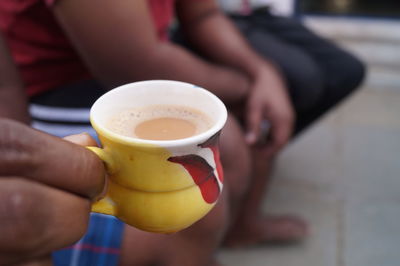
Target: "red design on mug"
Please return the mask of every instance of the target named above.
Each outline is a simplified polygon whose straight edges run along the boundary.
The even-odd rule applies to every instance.
[[[218,132],[215,134],[205,142],[201,144],[199,144],[200,147],[205,148],[210,148],[213,153],[215,162],[216,164],[216,168],[218,176],[219,179],[222,184],[224,179],[223,173],[223,169],[222,165],[220,161],[219,140],[220,132]]]
[[[188,154],[190,155],[176,156],[168,158],[168,161],[180,164],[187,170],[193,179],[196,185],[198,185],[204,200],[210,204],[215,202],[218,198],[221,190],[216,177],[214,173],[214,169],[203,157],[192,154]],[[205,142],[199,145],[200,147],[205,148],[210,148],[213,154],[216,165],[217,174],[219,179],[222,184],[223,182],[223,171],[219,156],[218,140],[219,136],[219,132],[213,136]]]
[[[188,155],[171,157],[168,160],[168,161],[180,164],[187,170],[193,179],[196,185],[198,185],[201,191],[203,197],[206,202],[211,204],[215,202],[219,196],[220,190],[217,180],[214,174],[214,169],[207,162],[203,157],[192,154]]]

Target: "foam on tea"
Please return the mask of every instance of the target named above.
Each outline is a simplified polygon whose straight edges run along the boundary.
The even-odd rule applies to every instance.
[[[212,127],[211,119],[205,114],[198,110],[188,107],[176,105],[153,105],[145,107],[126,110],[112,117],[107,127],[112,131],[118,134],[130,137],[151,140],[173,140],[187,138],[204,132]]]

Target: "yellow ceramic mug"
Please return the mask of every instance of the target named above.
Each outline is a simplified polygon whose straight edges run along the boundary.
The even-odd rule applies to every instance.
[[[191,225],[207,214],[215,204],[221,192],[223,184],[223,175],[219,158],[218,141],[219,133],[227,120],[227,112],[225,106],[215,95],[206,90],[191,84],[176,81],[158,80],[151,80],[128,84],[109,91],[97,100],[91,109],[90,116],[91,122],[99,137],[102,148],[88,147],[94,152],[105,162],[109,175],[108,189],[106,197],[94,204],[92,210],[96,212],[113,215],[125,222],[142,230],[161,233],[169,233],[181,230]],[[114,115],[128,109],[162,104],[186,106],[200,110],[212,118],[212,127],[205,132],[188,138],[166,141],[154,141],[128,137],[117,134],[107,129],[106,125]]]

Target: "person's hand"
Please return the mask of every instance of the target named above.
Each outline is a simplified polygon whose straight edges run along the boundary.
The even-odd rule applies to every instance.
[[[84,148],[61,139],[40,132],[13,121],[0,118],[0,265],[11,265],[36,262],[50,262],[49,257],[52,251],[69,245],[80,239],[86,231],[92,201],[102,192],[105,181],[105,172],[103,164],[95,154]],[[71,140],[84,144],[93,144],[84,136],[74,136]]]
[[[267,65],[261,69],[253,83],[253,87],[250,92],[246,104],[246,141],[251,145],[262,144],[262,148],[267,154],[272,156],[282,148],[288,141],[292,133],[294,118],[294,112],[284,83],[278,71],[270,65]],[[269,130],[268,137],[263,134],[264,130]]]

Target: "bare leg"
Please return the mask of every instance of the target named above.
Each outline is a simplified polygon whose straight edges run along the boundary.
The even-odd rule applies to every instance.
[[[226,186],[229,191],[229,205],[231,213],[230,214],[230,221],[232,224],[232,219],[238,215],[238,212],[242,205],[242,201],[246,197],[248,189],[250,188],[251,166],[251,154],[250,150],[245,142],[241,127],[234,117],[229,117],[229,121],[232,121],[225,129],[222,133],[221,138],[221,157],[225,175],[226,175]]]
[[[235,223],[230,230],[225,241],[226,246],[236,247],[262,243],[291,243],[296,242],[304,238],[307,233],[307,225],[302,219],[292,216],[266,216],[261,213],[262,202],[269,184],[274,160],[265,155],[260,149],[252,148],[252,158],[253,172],[250,187],[241,207],[240,211]]]
[[[225,183],[223,192],[217,204],[211,212],[202,219],[192,226],[182,231],[168,235],[148,233],[136,229],[132,227],[126,226],[122,248],[122,252],[120,265],[173,266],[178,265],[205,266],[211,263],[218,265],[215,259],[215,254],[220,246],[228,228],[232,210],[231,205],[234,201],[238,205],[238,197],[243,197],[248,186],[246,183],[249,179],[249,174],[250,164],[249,153],[239,126],[234,119],[230,116],[221,136],[221,156],[225,172]]]

